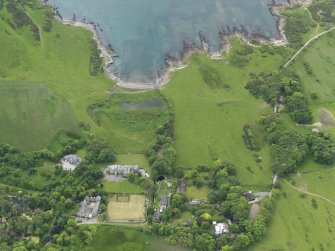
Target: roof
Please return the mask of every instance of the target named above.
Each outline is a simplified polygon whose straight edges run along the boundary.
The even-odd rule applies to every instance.
[[[186,187],[187,185],[185,180],[183,178],[181,181],[180,179],[179,185],[177,189],[177,192],[182,193],[186,191]]]
[[[255,195],[250,191],[244,193],[245,198],[249,201],[252,201],[256,199]]]
[[[160,199],[160,205],[165,205],[166,207],[169,203],[169,196],[161,196]]]
[[[189,202],[189,205],[192,206],[196,206],[201,204],[202,203],[198,200],[193,200]]]
[[[64,170],[69,170],[73,171],[81,162],[81,158],[80,158],[76,155],[67,155],[62,158],[61,163]]]
[[[229,232],[227,224],[223,223],[217,223],[214,228],[215,228],[215,233],[216,235],[220,235],[224,233],[229,233]]]

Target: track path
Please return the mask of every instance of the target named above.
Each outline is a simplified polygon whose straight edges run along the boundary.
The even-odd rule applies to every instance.
[[[290,183],[285,179],[284,181],[292,188],[300,192],[308,195],[313,196],[326,201],[331,204],[335,206],[335,202],[330,200],[327,198],[320,195],[316,194],[306,191],[303,190],[298,188],[298,187],[295,186]]]
[[[298,52],[283,66],[282,69],[286,68],[304,49],[312,42],[318,38],[330,32],[335,29],[335,27],[333,27],[329,29],[317,35],[316,35],[310,39],[310,40],[306,42],[302,48],[300,48]]]
[[[25,11],[25,10],[22,6],[21,4],[18,5],[21,7],[22,11],[24,11],[26,14],[32,21],[36,26],[38,29],[39,33],[40,41],[43,47],[44,43],[43,37],[42,33],[42,29],[41,28],[35,21],[27,11]]]

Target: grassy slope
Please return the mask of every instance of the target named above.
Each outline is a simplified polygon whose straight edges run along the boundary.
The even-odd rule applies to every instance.
[[[244,87],[248,80],[250,72],[268,71],[276,69],[280,63],[280,56],[274,56],[262,57],[262,53],[258,52],[248,56],[251,60],[247,68],[238,68],[228,63],[233,52],[225,60],[219,61],[210,60],[206,57],[197,55],[192,58],[189,67],[174,73],[171,83],[162,90],[163,94],[170,98],[173,104],[176,118],[175,125],[177,156],[177,166],[191,166],[199,164],[211,164],[213,158],[221,158],[235,163],[238,168],[238,176],[244,185],[263,185],[269,183],[271,174],[268,152],[265,147],[261,153],[264,160],[259,167],[256,163],[252,153],[245,148],[242,138],[242,127],[247,123],[252,124],[259,120],[260,114],[271,112],[271,108],[262,101],[252,97]],[[214,68],[219,72],[222,80],[229,85],[230,89],[211,89],[204,82],[199,72],[199,66],[204,64]],[[240,48],[240,42],[233,41],[233,47],[235,51]],[[252,173],[247,170],[247,166],[251,167]]]
[[[314,209],[311,205],[312,196],[308,196],[304,199],[299,196],[300,192],[294,190],[286,184],[283,184],[282,190],[286,196],[281,198],[277,201],[273,219],[265,238],[259,245],[253,246],[250,250],[329,250],[335,250],[335,242],[334,238],[335,224],[334,220],[335,214],[335,206],[317,198],[318,208]],[[315,42],[300,55],[291,66],[301,78],[308,98],[314,113],[315,122],[320,120],[317,111],[319,107],[324,107],[334,113],[335,107],[333,102],[334,98],[334,83],[335,73],[334,69],[335,43],[334,41],[335,31]],[[335,199],[335,189],[334,185],[335,177],[335,170],[334,166],[325,166],[317,164],[310,159],[299,169],[300,174],[292,176],[295,185],[300,188],[320,195],[334,201]],[[297,127],[285,116],[288,125],[300,132],[304,134],[311,132],[311,127]],[[303,63],[307,62],[311,67],[313,74],[309,75],[304,68]],[[310,94],[316,92],[319,98],[314,101],[310,98]],[[334,128],[330,128],[330,132],[334,133]]]
[[[312,197],[301,198],[298,191],[294,190],[283,182],[282,189],[283,194],[276,202],[276,206],[272,220],[264,240],[247,250],[263,251],[288,250],[292,251],[309,250],[335,250],[335,240],[333,232],[335,231],[335,213],[334,206],[322,200],[316,198],[318,209],[313,209],[311,202]],[[322,186],[322,181],[321,181],[314,186]]]
[[[89,43],[90,33],[81,29],[63,25],[55,22],[53,31],[49,33],[43,32],[44,46],[34,41],[28,27],[21,30],[13,30],[4,19],[0,19],[0,79],[5,80],[12,80],[21,83],[23,86],[27,80],[40,82],[54,93],[66,99],[70,105],[78,122],[82,120],[90,123],[92,127],[92,132],[99,130],[106,134],[108,132],[102,128],[97,128],[91,120],[86,111],[88,105],[97,100],[101,100],[107,98],[106,90],[113,84],[104,76],[93,77],[89,75]],[[42,24],[43,17],[39,11],[29,11],[31,15],[37,23]],[[2,17],[9,17],[5,7],[0,13]],[[17,141],[21,145],[24,143]]]
[[[16,146],[20,149],[29,151],[41,149],[49,145],[59,130],[64,130],[74,132],[78,132],[79,128],[70,108],[67,103],[63,98],[56,96],[40,84],[20,82],[19,86],[16,81],[0,81],[0,90],[1,94],[0,105],[2,108],[0,111],[0,141],[5,142]]]

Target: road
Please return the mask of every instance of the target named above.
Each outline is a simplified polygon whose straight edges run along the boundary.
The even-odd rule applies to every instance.
[[[317,35],[316,35],[310,39],[310,40],[306,42],[302,48],[288,61],[282,68],[283,69],[287,67],[303,50],[312,42],[322,36],[330,32],[335,29],[335,27],[333,27],[329,29]]]

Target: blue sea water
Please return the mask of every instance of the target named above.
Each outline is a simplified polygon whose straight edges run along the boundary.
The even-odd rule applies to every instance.
[[[278,17],[271,15],[268,5],[273,0],[48,0],[57,7],[62,17],[72,18],[75,13],[77,18],[92,21],[101,28],[101,36],[105,43],[110,43],[119,57],[114,59],[112,69],[124,82],[151,82],[158,78],[166,68],[166,56],[179,59],[185,49],[184,42],[193,43],[199,47],[201,42],[199,31],[209,46],[209,52],[219,51],[222,40],[219,35],[219,31],[227,26],[241,28],[242,24],[244,29],[250,32],[257,30],[265,37],[277,39],[280,35],[277,26]],[[276,3],[286,3],[286,0],[276,0]]]

